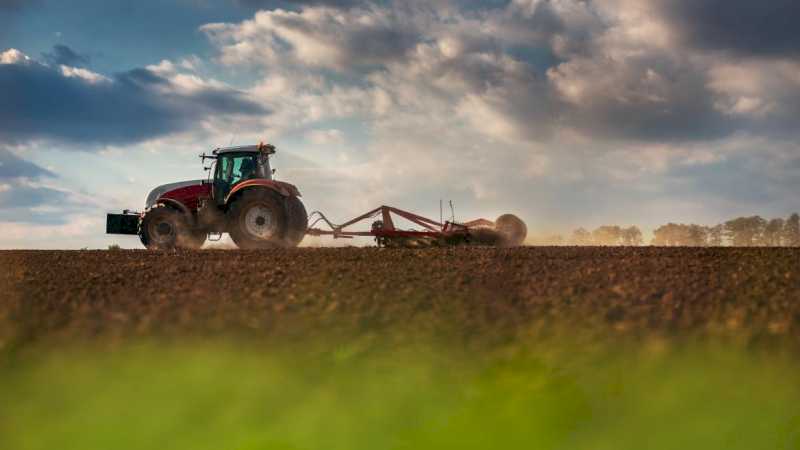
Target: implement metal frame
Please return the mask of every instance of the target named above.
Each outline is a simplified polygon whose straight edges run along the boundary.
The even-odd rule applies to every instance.
[[[414,239],[462,241],[469,242],[470,229],[480,227],[494,227],[494,222],[484,219],[478,219],[464,223],[458,223],[447,221],[443,224],[428,218],[390,206],[383,205],[341,224],[333,224],[321,211],[314,211],[309,216],[309,225],[306,234],[312,236],[331,236],[335,239],[342,238],[349,239],[358,236],[374,237],[379,246],[395,241]],[[403,218],[416,225],[423,228],[422,230],[402,230],[395,227],[392,215]],[[369,231],[351,231],[346,228],[368,219],[381,218],[373,223]],[[325,224],[329,229],[314,228],[319,224]]]

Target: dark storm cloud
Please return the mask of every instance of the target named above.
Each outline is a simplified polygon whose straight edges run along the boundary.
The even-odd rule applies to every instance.
[[[771,0],[765,1],[747,0],[659,0],[662,11],[674,26],[682,31],[691,45],[701,48],[716,50],[724,50],[757,56],[795,55],[800,54],[800,33],[797,28],[800,23],[800,2],[796,0]]]
[[[89,65],[90,61],[89,57],[76,52],[66,45],[58,44],[53,47],[52,52],[43,53],[42,55],[45,61],[51,64],[60,65],[65,65],[75,67],[84,67]]]
[[[12,178],[31,178],[43,176],[53,177],[54,176],[51,172],[35,164],[18,157],[7,150],[0,148],[0,180]]]
[[[418,38],[416,34],[410,30],[379,28],[371,28],[359,30],[352,34],[346,44],[351,56],[354,61],[383,61],[392,60],[403,55],[418,42]]]
[[[526,20],[524,20],[529,26],[538,32],[548,35],[556,34],[564,31],[566,27],[562,19],[554,9],[549,1],[545,1],[538,4],[535,9],[533,14]]]
[[[150,70],[142,68],[136,68],[122,73],[116,74],[116,81],[124,85],[133,89],[141,88],[150,85],[167,85],[169,84],[168,80],[156,74]]]
[[[313,21],[302,15],[274,16],[275,23],[287,30],[298,33],[321,42],[336,42],[338,48],[341,52],[341,65],[355,67],[367,65],[379,65],[386,62],[403,59],[406,53],[418,43],[421,35],[413,22],[404,22],[393,20],[384,23],[364,24],[354,22],[347,26],[343,26],[331,16],[321,21]]]
[[[59,139],[87,145],[98,144],[131,143],[187,129],[206,118],[217,115],[259,115],[268,113],[260,105],[244,98],[240,92],[231,89],[205,88],[187,94],[171,89],[171,81],[147,69],[137,69],[115,75],[112,79],[91,82],[79,77],[65,77],[59,70],[36,63],[0,64],[0,87],[4,97],[0,105],[0,138],[13,142],[39,138]]]
[[[557,41],[560,59],[564,60],[576,54],[584,54],[591,51],[591,41],[609,29],[611,23],[597,8],[596,4],[590,1],[556,2],[546,0],[535,4],[533,8],[521,2],[507,5],[502,16],[502,21],[496,25],[498,35],[515,42],[517,46],[532,48],[550,48]]]
[[[558,113],[563,121],[593,135],[611,138],[625,138],[657,142],[702,140],[719,138],[729,134],[743,124],[733,118],[726,116],[714,108],[715,97],[707,90],[707,78],[699,71],[687,70],[684,62],[673,60],[663,55],[653,54],[627,60],[623,66],[608,60],[593,60],[589,63],[577,66],[569,76],[580,79],[588,85],[587,91],[578,103],[562,104]]]

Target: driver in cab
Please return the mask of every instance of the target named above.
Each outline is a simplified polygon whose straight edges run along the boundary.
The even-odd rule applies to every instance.
[[[252,158],[247,158],[242,161],[239,171],[240,175],[239,181],[244,181],[254,177],[255,171],[255,163]]]

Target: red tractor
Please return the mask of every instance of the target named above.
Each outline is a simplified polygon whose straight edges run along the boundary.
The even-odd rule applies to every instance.
[[[356,237],[373,237],[378,246],[409,247],[472,244],[477,245],[516,246],[523,244],[528,232],[524,222],[512,214],[501,215],[494,222],[484,219],[477,219],[466,222],[446,221],[437,221],[390,206],[381,206],[346,222],[335,224],[318,210],[308,215],[295,185],[274,180],[269,158],[275,151],[273,144],[246,146],[217,149],[200,158],[213,160],[208,179],[173,183],[160,186],[151,191],[147,198],[144,213],[126,211],[121,214],[107,214],[107,233],[138,235],[147,249],[200,248],[210,235],[220,236],[227,232],[239,248],[254,249],[297,246],[305,235],[350,239]],[[352,230],[353,225],[376,219],[369,230]],[[393,216],[418,227],[414,229],[402,228],[396,225]],[[309,216],[313,219],[309,228]]]
[[[144,213],[125,211],[121,214],[107,214],[107,233],[138,235],[147,249],[200,248],[209,236],[228,233],[239,248],[296,247],[306,234],[308,216],[297,188],[292,184],[274,180],[269,158],[275,151],[274,145],[261,144],[248,146],[215,149],[210,156],[203,154],[200,158],[213,160],[208,179],[166,184],[153,189],[147,197]]]

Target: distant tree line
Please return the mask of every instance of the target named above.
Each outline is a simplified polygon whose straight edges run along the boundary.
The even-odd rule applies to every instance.
[[[642,233],[638,227],[632,226],[625,228],[614,225],[605,225],[597,228],[591,232],[583,228],[579,228],[574,231],[571,237],[571,242],[575,245],[632,246],[643,245],[643,238]]]
[[[589,246],[593,245],[608,246],[635,246],[644,245],[643,236],[641,231],[637,226],[632,226],[625,228],[614,225],[604,225],[592,231],[581,228],[576,229],[568,239],[558,234],[546,236],[533,237],[528,241],[534,245],[585,245]]]
[[[786,219],[778,218],[768,220],[759,216],[741,217],[727,221],[712,227],[690,224],[679,224],[669,223],[654,230],[653,245],[664,246],[717,246],[728,245],[744,247],[763,246],[789,246],[793,247],[800,246],[800,215],[794,213]]]
[[[743,247],[766,246],[800,247],[800,215],[794,213],[785,219],[779,218],[768,220],[758,216],[736,218],[714,226],[669,223],[654,230],[651,244],[657,246],[739,246]],[[638,246],[644,244],[642,232],[637,226],[623,227],[612,225],[603,225],[591,231],[584,228],[578,228],[567,238],[557,235],[533,238],[532,243],[536,245],[588,245],[611,246]]]

